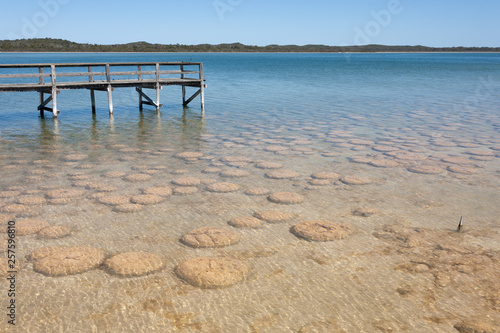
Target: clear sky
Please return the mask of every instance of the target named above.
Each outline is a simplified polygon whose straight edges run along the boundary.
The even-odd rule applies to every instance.
[[[0,39],[37,38],[60,38],[82,43],[110,44],[140,41],[165,44],[213,44],[239,42],[250,45],[287,44],[321,44],[341,46],[366,44],[446,46],[481,46],[500,47],[500,0],[267,0],[119,0],[27,0],[13,1],[3,0],[0,16]]]

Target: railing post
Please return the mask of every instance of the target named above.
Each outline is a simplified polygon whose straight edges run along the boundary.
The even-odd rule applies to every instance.
[[[92,114],[95,114],[96,112],[95,98],[95,94],[94,89],[91,88],[90,90],[91,102],[92,110]],[[92,67],[93,66],[88,66],[89,76],[89,82],[93,82],[93,78],[92,71],[93,73]]]
[[[139,110],[141,111],[143,110],[143,106],[142,93],[142,87],[140,84],[138,88],[139,96]],[[142,80],[142,69],[141,65],[138,65],[138,78],[139,84]]]
[[[52,92],[51,90],[52,98],[52,106],[53,118],[57,118],[58,113],[57,106],[57,95],[56,76],[55,65],[51,65],[51,78]]]
[[[186,99],[185,100],[186,93],[186,89],[183,83],[182,85],[182,99],[183,105],[185,105]],[[184,65],[181,64],[180,66],[181,72],[181,79],[183,79],[185,78],[184,73]]]

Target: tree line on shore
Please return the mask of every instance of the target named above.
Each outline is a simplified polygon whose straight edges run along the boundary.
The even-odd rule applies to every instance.
[[[115,44],[109,45],[78,43],[60,39],[43,38],[35,39],[4,40],[0,41],[0,52],[338,52],[448,52],[500,52],[500,47],[430,47],[418,45],[414,46],[392,46],[372,44],[368,45],[339,46],[317,45],[272,45],[262,46],[246,45],[239,43],[185,45],[183,44],[153,44],[145,42],[138,42],[123,44]]]

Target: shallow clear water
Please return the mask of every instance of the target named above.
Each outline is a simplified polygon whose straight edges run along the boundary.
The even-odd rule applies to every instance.
[[[149,108],[139,113],[137,95],[132,88],[113,91],[114,117],[108,117],[106,93],[96,92],[98,112],[92,116],[88,91],[62,91],[58,97],[59,119],[37,117],[37,93],[0,93],[0,215],[3,223],[13,219],[21,230],[26,219],[40,219],[54,226],[69,226],[70,236],[50,239],[31,233],[16,238],[18,265],[16,301],[18,328],[28,332],[54,331],[111,332],[146,331],[221,332],[455,332],[457,328],[500,324],[499,256],[500,114],[500,54],[0,54],[0,63],[160,61],[203,61],[207,81],[205,118],[201,118],[198,98],[183,110],[179,87],[165,87],[161,93],[161,113]],[[103,250],[107,259],[124,252],[141,251],[159,255],[164,264],[161,269],[140,277],[122,277],[103,265],[82,273],[56,277],[40,273],[39,263],[28,255],[45,246],[88,246]],[[250,274],[231,287],[208,289],[190,285],[176,273],[175,266],[194,257],[223,257],[247,264]],[[226,228],[239,234],[239,243],[219,248],[191,248],[178,240],[190,230],[205,226]],[[350,230],[343,238],[324,242],[309,241],[292,234],[292,226],[311,220],[325,220],[345,226]],[[146,189],[161,186],[175,190],[156,204],[135,204],[127,214],[116,205],[102,204],[103,198],[120,195],[131,201]],[[228,221],[268,210],[292,214],[291,219],[280,223],[266,223],[259,229],[233,228]],[[251,196],[248,191],[257,188],[267,189],[270,194],[285,191],[299,194],[305,201],[295,204],[273,203],[264,192]],[[291,179],[270,179],[271,169],[258,168],[260,162],[278,163],[297,174]],[[236,192],[214,193],[206,188],[212,183],[229,182],[240,186]],[[193,186],[177,186],[176,179],[195,176],[201,182]],[[53,198],[56,190],[78,193],[74,198]],[[8,305],[8,286],[1,284],[2,307]],[[201,153],[196,158],[182,158],[174,155],[185,152]],[[226,177],[226,171],[242,170],[241,177]],[[318,179],[318,172],[337,173],[329,179]],[[465,224],[460,234],[455,231],[461,215]],[[9,326],[5,317],[0,323],[0,332]],[[133,182],[129,175],[149,175]]]

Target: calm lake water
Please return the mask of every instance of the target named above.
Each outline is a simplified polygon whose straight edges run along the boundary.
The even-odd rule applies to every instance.
[[[500,326],[500,220],[500,54],[0,54],[0,63],[126,62],[203,61],[206,80],[204,119],[200,115],[199,98],[183,109],[180,87],[165,87],[161,92],[161,111],[146,107],[139,113],[137,92],[131,87],[113,91],[114,115],[109,118],[106,92],[96,92],[97,114],[92,116],[89,91],[62,91],[58,96],[59,119],[38,117],[39,96],[35,93],[0,93],[0,222],[16,221],[16,327],[24,332],[454,332],[473,328],[493,332]],[[10,300],[7,282],[0,284],[1,304],[5,310]],[[194,245],[184,235],[200,227],[220,228],[196,235]],[[0,333],[11,329],[6,315],[0,320]],[[7,255],[4,251],[2,274],[6,275]],[[455,231],[462,216],[462,231]]]

